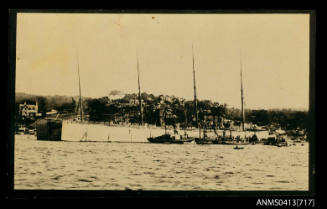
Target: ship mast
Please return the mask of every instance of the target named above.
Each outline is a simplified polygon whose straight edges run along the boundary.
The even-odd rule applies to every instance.
[[[198,118],[197,102],[196,86],[195,71],[195,64],[194,57],[193,42],[192,45],[192,50],[193,66],[193,77],[194,93],[194,112],[196,119],[196,123],[199,129],[199,139],[201,135],[200,131],[200,128]]]
[[[245,117],[244,110],[244,102],[243,87],[242,72],[242,57],[240,53],[240,76],[241,92],[241,114],[242,122],[241,120],[242,124],[242,131],[246,130],[244,128]]]
[[[79,58],[77,54],[77,64],[78,68],[76,69],[78,69],[78,73],[79,87],[79,112],[81,121],[83,121],[83,118],[82,105],[81,89],[80,77],[79,64]]]
[[[186,130],[188,126],[187,114],[185,106],[185,101],[183,101],[184,111],[185,122],[184,120],[185,124],[184,131],[184,135],[186,135]]]
[[[140,119],[140,125],[143,125],[143,120],[142,105],[141,95],[140,84],[140,79],[139,66],[138,53],[137,56],[137,65],[138,81],[138,95],[139,103]]]

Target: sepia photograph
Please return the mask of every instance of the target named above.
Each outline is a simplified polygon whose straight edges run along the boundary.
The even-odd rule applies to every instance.
[[[310,187],[310,148],[314,139],[310,138],[311,125],[309,120],[310,106],[310,12],[290,13],[173,13],[75,12],[46,12],[18,12],[16,23],[15,65],[14,90],[14,165],[13,182],[14,190],[163,191],[301,191],[308,192]]]

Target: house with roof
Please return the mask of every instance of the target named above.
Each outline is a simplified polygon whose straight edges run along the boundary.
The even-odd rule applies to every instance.
[[[43,115],[40,113],[38,113],[38,105],[37,101],[36,104],[27,104],[25,101],[24,104],[19,104],[19,114],[21,119],[36,119],[36,117],[40,117]]]

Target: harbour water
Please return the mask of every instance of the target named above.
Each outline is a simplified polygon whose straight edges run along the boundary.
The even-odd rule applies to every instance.
[[[97,142],[37,141],[33,135],[15,135],[15,166],[14,185],[15,189],[78,190],[168,190],[215,190],[219,191],[232,190],[308,190],[308,172],[309,148],[308,143],[294,145],[287,147],[266,146],[261,144],[255,145],[245,145],[243,150],[234,150],[232,145],[212,145],[182,144],[120,143]]]

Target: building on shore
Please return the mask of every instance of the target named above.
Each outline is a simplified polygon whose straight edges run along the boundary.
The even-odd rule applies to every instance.
[[[19,104],[19,114],[20,118],[24,120],[24,119],[28,119],[35,120],[37,117],[41,117],[42,115],[42,114],[38,112],[38,105],[37,101],[36,104],[27,104],[25,101],[24,104]]]

